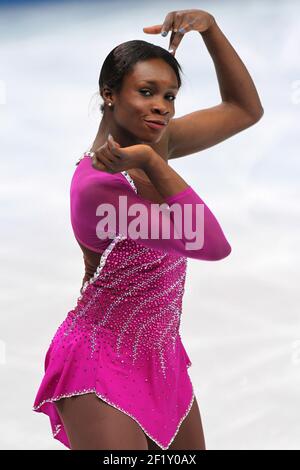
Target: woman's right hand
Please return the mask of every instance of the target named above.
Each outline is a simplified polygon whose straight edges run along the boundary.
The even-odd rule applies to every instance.
[[[101,171],[105,171],[109,173],[116,173],[134,168],[138,168],[145,169],[154,151],[149,145],[143,144],[139,144],[126,147],[122,147],[114,140],[110,134],[105,144],[100,147],[94,152],[95,154],[92,158],[92,164],[93,168]]]

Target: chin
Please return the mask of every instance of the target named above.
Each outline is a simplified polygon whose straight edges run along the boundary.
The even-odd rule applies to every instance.
[[[157,135],[153,134],[153,136],[149,138],[149,134],[147,137],[148,142],[155,143],[160,141],[163,136],[165,132],[165,130],[162,131],[162,132],[155,134]]]

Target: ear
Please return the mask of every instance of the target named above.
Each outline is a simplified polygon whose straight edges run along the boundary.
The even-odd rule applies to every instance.
[[[101,96],[105,102],[108,98],[110,99],[112,98],[112,94],[113,94],[111,89],[107,86],[104,86],[102,90],[100,92]]]

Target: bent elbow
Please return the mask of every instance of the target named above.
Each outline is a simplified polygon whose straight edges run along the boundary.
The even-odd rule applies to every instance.
[[[232,249],[230,244],[226,241],[226,243],[216,249],[211,251],[206,259],[209,261],[218,261],[223,259],[227,257],[231,253]]]
[[[264,109],[265,108],[261,107],[259,109],[252,114],[252,124],[255,124],[256,123],[263,117],[264,113]]]
[[[217,259],[219,260],[223,259],[227,257],[228,257],[232,250],[231,245],[227,242],[225,246],[224,246],[222,251],[221,252],[220,257]]]

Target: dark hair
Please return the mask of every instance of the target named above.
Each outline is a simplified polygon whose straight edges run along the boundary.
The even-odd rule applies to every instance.
[[[164,48],[142,40],[132,40],[120,44],[113,49],[107,56],[104,61],[101,70],[99,78],[99,90],[101,91],[105,85],[118,93],[122,87],[124,77],[132,70],[137,62],[143,61],[154,58],[160,58],[170,65],[176,74],[178,83],[178,88],[180,88],[182,83],[180,73],[182,69],[180,65],[174,56]],[[104,111],[104,104],[101,104],[100,108],[102,115]]]

